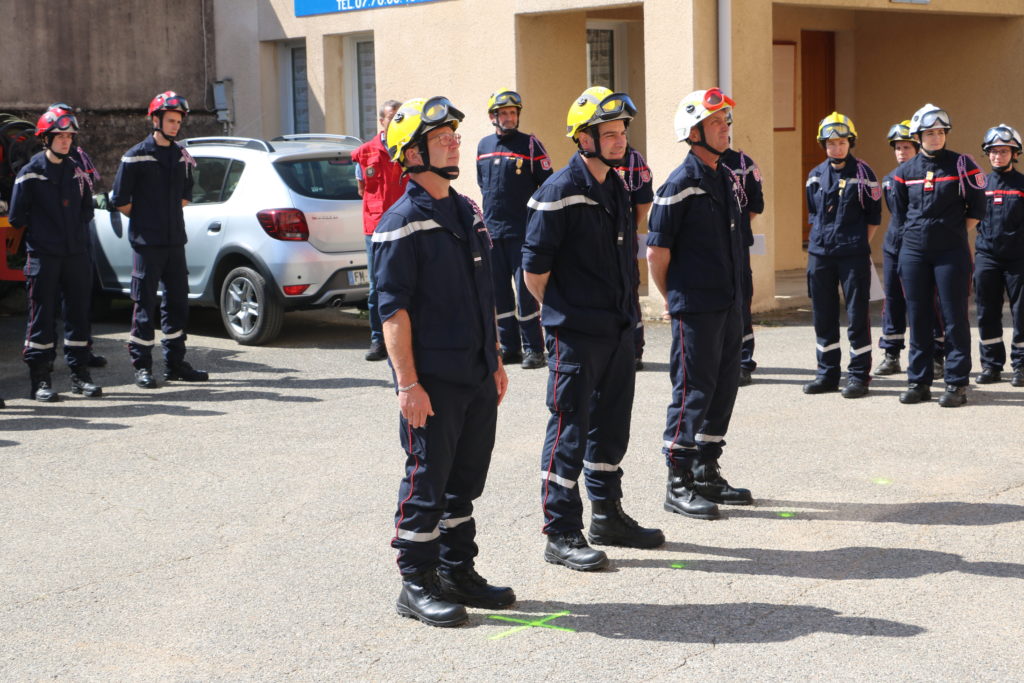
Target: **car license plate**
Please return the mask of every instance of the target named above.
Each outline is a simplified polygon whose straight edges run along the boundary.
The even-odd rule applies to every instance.
[[[348,280],[350,285],[368,285],[368,274],[367,269],[361,269],[355,270],[348,271]]]

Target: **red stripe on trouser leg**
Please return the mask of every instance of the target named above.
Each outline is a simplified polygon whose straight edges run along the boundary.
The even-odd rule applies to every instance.
[[[407,431],[408,455],[412,456],[414,460],[414,467],[410,476],[409,493],[399,504],[399,518],[395,525],[396,533],[391,542],[398,540],[398,531],[402,522],[405,518],[404,505],[413,495],[415,488],[415,476],[419,465],[417,456],[413,453],[412,429],[407,420]],[[400,549],[396,559],[396,564],[398,564],[402,552]]]

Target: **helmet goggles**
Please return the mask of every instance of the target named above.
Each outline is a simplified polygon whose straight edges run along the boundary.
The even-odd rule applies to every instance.
[[[169,98],[165,99],[161,108],[165,110],[178,110],[187,113],[189,110],[189,106],[187,100],[181,96],[176,95]]]
[[[614,120],[620,117],[624,111],[629,118],[635,116],[638,110],[634,103],[628,95],[624,93],[612,93],[604,98],[599,102],[594,116],[597,121],[605,121]]]
[[[520,95],[513,91],[504,91],[495,95],[493,98],[492,110],[498,108],[509,106],[522,108],[522,99]]]
[[[900,140],[909,141],[910,137],[909,126],[903,123],[899,123],[893,125],[889,130],[887,134],[887,139],[890,141],[898,141]]]
[[[939,109],[935,109],[925,113],[921,116],[919,128],[921,131],[939,127],[947,129],[951,128],[949,114],[943,110]]]
[[[437,96],[429,99],[424,103],[421,115],[421,120],[423,128],[434,127],[453,119],[460,121],[464,118],[464,114],[460,111],[445,97]]]
[[[62,114],[54,119],[48,132],[77,132],[79,126],[75,117],[71,114]]]
[[[820,140],[825,140],[833,138],[843,138],[856,137],[848,123],[835,122],[824,125],[821,130],[819,137]]]
[[[719,87],[708,89],[705,93],[702,103],[705,109],[709,112],[714,112],[725,107],[734,107],[736,102],[723,93]]]
[[[996,127],[989,131],[984,141],[986,145],[996,145],[1001,142],[1008,143],[1015,141],[1012,131],[1006,128]]]
[[[1000,146],[1007,146],[1018,152],[1022,150],[1022,142],[1019,135],[1016,130],[1005,124],[1001,124],[991,128],[986,133],[982,145],[982,150],[988,153],[993,147]]]

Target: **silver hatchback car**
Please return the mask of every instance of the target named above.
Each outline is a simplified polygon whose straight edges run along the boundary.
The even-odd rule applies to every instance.
[[[286,311],[363,304],[369,292],[361,207],[351,155],[361,142],[352,136],[312,135],[289,135],[269,141],[228,137],[187,139],[182,142],[196,161],[192,203],[183,209],[187,234],[186,255],[189,272],[189,298],[197,305],[218,307],[227,333],[242,345],[267,344],[279,334]],[[97,276],[101,293],[130,295],[133,253],[128,237],[128,220],[116,211],[97,211],[93,225]]]

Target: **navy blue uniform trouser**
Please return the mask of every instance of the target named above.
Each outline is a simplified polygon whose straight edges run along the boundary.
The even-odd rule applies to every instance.
[[[743,369],[752,372],[756,369],[757,365],[753,358],[755,346],[755,341],[752,323],[752,310],[751,312],[753,290],[752,271],[750,264],[749,248],[743,248],[743,255],[744,262],[741,271],[744,280],[742,284],[743,294],[743,303],[741,311],[742,317],[742,330],[741,359],[740,364]]]
[[[872,264],[868,255],[848,256],[824,256],[808,254],[808,289],[812,302],[813,319],[816,337],[817,376],[831,383],[838,383],[841,373],[842,354],[840,344],[840,306],[838,289],[841,285],[846,305],[848,324],[847,333],[851,356],[848,368],[849,376],[866,384],[870,381],[872,343],[871,338],[869,301]]]
[[[903,247],[899,257],[899,274],[906,295],[910,340],[909,362],[907,371],[909,383],[931,385],[934,380],[932,362],[935,344],[933,333],[935,322],[934,296],[937,288],[940,309],[945,327],[945,383],[950,386],[967,386],[971,367],[968,303],[971,274],[970,252],[965,248],[937,251],[916,251]]]
[[[686,466],[684,459],[696,456],[718,459],[722,452],[738,389],[742,332],[742,315],[739,304],[723,311],[704,313],[686,313],[680,316],[672,315],[672,342],[670,354],[670,373],[673,385],[672,398],[667,410],[663,449],[668,467]]]
[[[551,414],[541,458],[541,499],[545,534],[559,534],[582,529],[582,502],[578,487],[578,480],[582,471],[590,500],[617,500],[622,498],[620,463],[628,447],[635,380],[635,360],[632,327],[615,336],[593,336],[559,328],[547,328],[546,333],[549,374],[547,390],[547,405]]]
[[[405,474],[401,482],[395,519],[396,533],[390,544],[399,551],[397,561],[402,576],[431,570],[440,564],[450,568],[471,567],[478,551],[475,543],[476,525],[472,517],[473,503],[483,492],[494,443],[497,412],[497,391],[492,374],[477,386],[455,384],[421,374],[419,380],[429,396],[434,413],[423,427],[412,429],[405,417],[400,417],[400,441],[406,455]]]
[[[906,300],[903,288],[898,272],[898,255],[883,251],[883,277],[884,297],[882,313],[882,335],[878,345],[889,354],[898,357],[900,352],[904,347],[907,327]],[[945,334],[937,292],[933,299],[936,316],[936,322],[934,330],[935,350],[935,359],[941,361],[944,356],[944,346]]]
[[[26,280],[28,308],[28,319],[23,359],[33,370],[48,371],[56,356],[56,319],[63,298],[65,323],[64,350],[65,359],[71,370],[86,369],[89,356],[90,324],[89,312],[92,289],[92,268],[88,254],[65,256],[44,255],[35,252],[28,255],[24,269]]]
[[[528,352],[543,352],[544,343],[541,331],[539,306],[525,285],[522,267],[522,238],[494,238],[491,255],[492,263],[492,275],[495,293],[500,346],[514,352],[524,349]],[[515,291],[511,284],[515,279]]]
[[[1005,291],[1008,297],[1013,329],[1011,348],[1011,365],[1015,370],[1024,369],[1024,295],[1024,259],[1001,259],[980,251],[975,254],[974,273],[975,292],[978,319],[980,356],[983,367],[1002,369],[1006,361],[1006,352],[1003,340],[1002,311]]]
[[[134,303],[129,341],[129,350],[135,369],[152,368],[152,351],[155,344],[154,318],[158,302],[160,307],[163,351],[165,362],[169,365],[181,364],[185,355],[186,327],[188,314],[188,276],[184,246],[168,247],[135,247],[131,288],[131,296]],[[158,290],[162,284],[163,296],[159,301]]]
[[[378,305],[378,295],[376,287],[376,279],[374,273],[374,264],[372,242],[372,235],[364,235],[367,260],[367,268],[369,284],[367,307],[371,334],[371,344],[384,344],[384,339],[382,331],[382,323],[380,319]]]

